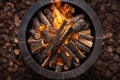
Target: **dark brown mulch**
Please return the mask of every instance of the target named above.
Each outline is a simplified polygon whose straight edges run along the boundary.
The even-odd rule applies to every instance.
[[[18,40],[17,38],[19,29],[18,31],[18,29],[22,18],[25,11],[37,0],[1,0],[0,3],[0,80],[50,80],[38,75],[27,66],[24,62],[19,49],[18,44]],[[104,33],[103,37],[104,37],[103,45],[100,57],[99,58],[93,66],[92,68],[82,75],[74,79],[70,79],[73,80],[120,80],[120,4],[120,0],[86,0],[89,5],[93,8],[98,15],[100,19],[104,29]]]

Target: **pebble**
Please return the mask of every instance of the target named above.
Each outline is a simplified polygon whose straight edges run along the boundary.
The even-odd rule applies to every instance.
[[[107,47],[107,52],[111,53],[112,51],[113,53],[113,48],[110,46]]]
[[[120,57],[117,55],[115,55],[113,59],[117,62],[120,62]]]
[[[14,38],[14,43],[18,43],[18,39],[16,38]]]
[[[14,62],[12,61],[11,60],[8,64],[10,65],[8,66],[13,66]]]
[[[20,50],[19,49],[15,49],[14,51],[15,55],[19,55],[20,54]]]
[[[120,47],[118,46],[116,51],[119,55],[120,53]]]
[[[110,71],[108,71],[105,73],[105,77],[109,78],[113,77],[110,75],[112,75]]]

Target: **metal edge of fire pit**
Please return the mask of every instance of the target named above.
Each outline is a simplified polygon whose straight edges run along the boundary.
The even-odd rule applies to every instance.
[[[94,26],[95,32],[95,40],[92,52],[88,59],[81,65],[77,68],[69,71],[61,72],[57,72],[51,71],[41,67],[32,57],[28,49],[27,43],[26,40],[27,32],[26,34],[27,30],[27,29],[29,22],[34,14],[42,7],[46,5],[51,3],[50,0],[40,0],[37,2],[32,6],[31,7],[25,14],[22,20],[19,30],[20,30],[19,33],[19,37],[18,35],[19,41],[19,48],[20,46],[21,53],[25,61],[34,71],[43,76],[48,78],[55,79],[68,79],[76,77],[87,71],[94,63],[97,59],[100,54],[100,51],[102,43],[102,33],[103,33],[101,24],[98,17],[91,7],[83,0],[62,0],[60,1],[65,2],[73,4],[77,6],[87,13],[87,14],[90,18]]]

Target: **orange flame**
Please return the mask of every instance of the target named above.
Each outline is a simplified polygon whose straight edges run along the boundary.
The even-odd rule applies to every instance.
[[[62,5],[60,0],[51,0],[52,3],[53,1],[56,2],[52,4],[51,8],[53,12],[54,20],[54,25],[53,26],[55,30],[58,30],[63,21],[64,20],[68,21],[69,20],[72,18],[72,13],[70,13],[71,7],[70,5],[66,4],[63,5],[65,6]]]

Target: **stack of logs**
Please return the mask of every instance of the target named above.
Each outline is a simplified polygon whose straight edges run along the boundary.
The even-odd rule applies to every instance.
[[[29,30],[30,36],[28,39],[28,42],[30,46],[31,50],[31,54],[36,55],[36,57],[35,57],[39,62],[39,64],[43,67],[47,67],[52,68],[56,71],[54,72],[59,72],[69,70],[75,68],[79,66],[81,62],[80,61],[80,60],[84,59],[82,60],[86,59],[86,54],[90,53],[91,48],[93,44],[93,36],[91,36],[91,34],[90,23],[86,22],[84,18],[85,18],[85,14],[80,14],[74,17],[70,20],[68,21],[64,20],[60,26],[61,27],[57,30],[53,28],[54,22],[54,18],[56,17],[52,15],[52,10],[48,8],[41,11],[37,12],[38,16],[34,17],[32,22],[33,22],[32,28]],[[75,10],[73,7],[71,11],[72,11],[74,14]],[[54,6],[56,10],[60,12],[60,11]]]

